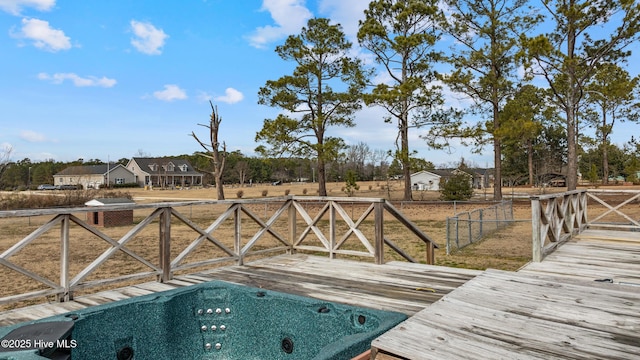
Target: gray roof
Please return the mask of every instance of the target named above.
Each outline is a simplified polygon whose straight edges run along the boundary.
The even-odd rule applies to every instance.
[[[114,169],[118,167],[122,167],[122,164],[102,164],[100,165],[72,166],[68,167],[57,173],[55,175],[67,176],[70,175],[102,175],[106,174]]]
[[[179,158],[151,158],[133,157],[131,161],[134,161],[139,167],[141,171],[150,174],[156,174],[160,171],[163,175],[184,176],[182,175],[191,176],[202,176],[201,172],[197,172],[188,160]],[[162,165],[174,164],[174,170],[172,171],[162,169]],[[152,165],[157,165],[160,170],[154,171],[151,168]],[[186,171],[182,171],[183,165],[186,165]]]

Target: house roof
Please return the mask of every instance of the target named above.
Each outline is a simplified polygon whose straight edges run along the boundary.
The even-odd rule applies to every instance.
[[[163,175],[184,176],[182,175],[191,176],[201,176],[202,174],[196,171],[188,160],[179,158],[153,158],[133,157],[127,166],[127,168],[132,161],[138,165],[140,171],[149,174],[158,174],[159,171]],[[161,167],[169,164],[174,164],[173,172],[168,169],[170,168],[164,169]],[[153,165],[157,165],[159,170],[152,170]],[[183,171],[184,166],[186,166],[186,171]]]
[[[97,198],[84,203],[87,206],[102,206],[106,205],[123,204],[131,204],[136,203],[132,200],[127,198]]]
[[[55,174],[57,176],[83,175],[103,175],[114,170],[119,167],[125,168],[120,164],[102,164],[100,165],[71,166],[70,166]]]
[[[434,175],[438,177],[442,177],[442,175],[437,173],[437,170],[428,170],[430,171],[424,170],[420,170],[422,171],[419,171],[410,175],[412,177],[422,174],[429,174]]]

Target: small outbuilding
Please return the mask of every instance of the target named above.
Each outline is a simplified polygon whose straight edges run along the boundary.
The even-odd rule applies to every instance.
[[[131,225],[133,222],[133,209],[125,210],[118,210],[106,211],[97,209],[93,212],[87,212],[87,216],[86,220],[88,224],[103,227],[110,227],[127,225]],[[94,199],[85,203],[86,206],[95,207],[97,208],[108,205],[124,205],[135,204],[135,202],[127,198],[97,198],[99,199]]]

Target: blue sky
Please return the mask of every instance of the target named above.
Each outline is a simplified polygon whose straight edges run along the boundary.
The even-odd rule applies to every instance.
[[[186,0],[182,1],[128,0],[99,1],[87,0],[0,0],[0,52],[3,65],[0,70],[0,145],[13,147],[12,159],[72,161],[80,158],[110,160],[141,155],[157,156],[190,154],[201,149],[189,134],[193,131],[206,140],[207,129],[197,124],[208,124],[210,111],[209,99],[215,103],[223,120],[220,135],[230,151],[239,150],[246,155],[254,156],[256,132],[260,130],[264,119],[276,117],[278,109],[257,105],[257,92],[266,82],[291,73],[293,64],[282,61],[273,50],[291,34],[297,34],[311,16],[328,17],[341,25],[354,45],[358,22],[369,0]],[[332,135],[343,137],[349,145],[364,141],[373,149],[392,150],[396,136],[396,126],[382,122],[384,111],[367,107],[356,116],[357,127],[332,130]],[[419,151],[419,155],[436,164],[458,161],[462,156],[480,166],[493,166],[491,149],[487,148],[484,155],[476,155],[459,145],[452,154],[428,150],[415,130],[409,146]],[[630,132],[620,128],[613,133],[622,133],[619,143],[627,141]]]

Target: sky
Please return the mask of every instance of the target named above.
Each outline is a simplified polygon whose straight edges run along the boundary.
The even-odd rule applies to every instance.
[[[215,104],[222,119],[219,135],[230,151],[238,150],[248,156],[255,156],[255,134],[260,130],[265,119],[276,117],[281,110],[258,104],[257,92],[266,82],[291,73],[294,65],[279,58],[273,50],[290,35],[298,34],[310,17],[327,17],[340,24],[349,40],[357,46],[355,34],[369,0],[186,0],[182,1],[128,0],[99,1],[91,0],[0,0],[0,146],[12,148],[11,159],[16,161],[28,158],[33,162],[51,159],[65,162],[80,159],[114,160],[136,156],[168,156],[193,153],[202,149],[190,135],[194,131],[201,139],[208,140],[208,125],[211,112],[209,101]],[[385,114],[381,108],[365,108],[357,114],[355,128],[333,128],[329,135],[342,137],[349,146],[364,141],[373,150],[390,150],[394,148],[397,126],[383,122]],[[462,157],[476,166],[493,167],[492,151],[489,147],[481,154],[474,154],[466,147],[456,146],[449,152],[430,150],[419,137],[420,131],[411,131],[410,147],[418,151],[418,155],[437,165],[457,162]],[[613,130],[626,136],[619,139],[620,144],[629,140],[630,130]]]

